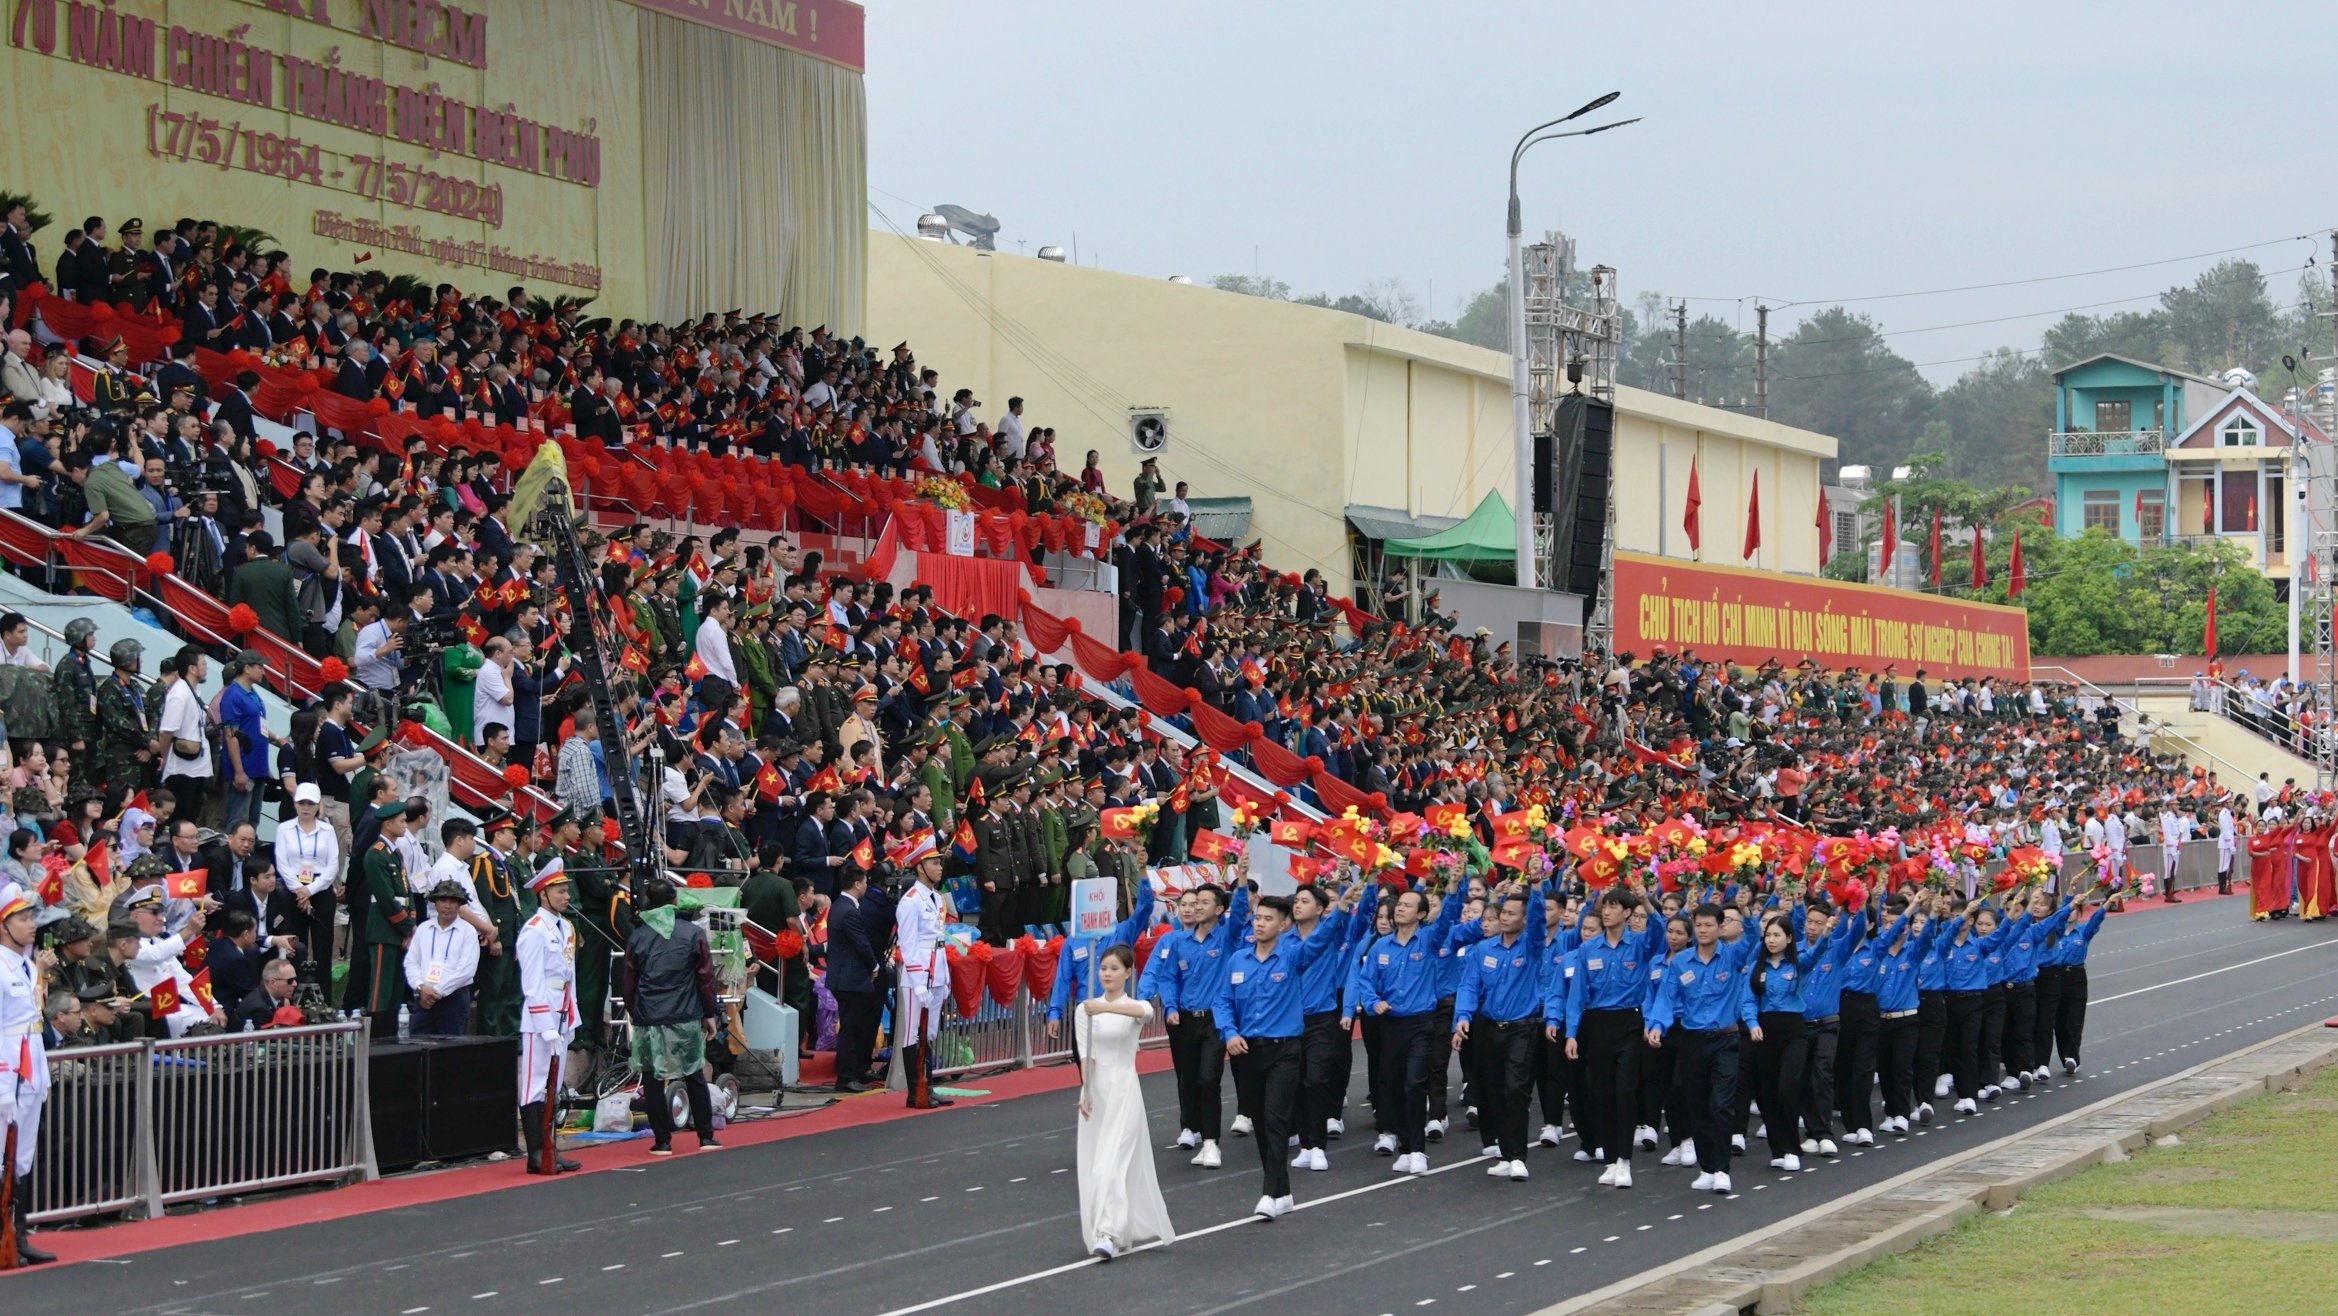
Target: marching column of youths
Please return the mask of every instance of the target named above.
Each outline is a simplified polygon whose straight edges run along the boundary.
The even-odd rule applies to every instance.
[[[1649,897],[1620,885],[1578,893],[1523,876],[1447,889],[1366,880],[1351,871],[1345,879],[1303,884],[1290,896],[1253,896],[1247,877],[1185,890],[1143,968],[1136,994],[1160,1001],[1176,1075],[1180,1149],[1204,1170],[1222,1165],[1222,1073],[1232,1067],[1238,1113],[1230,1132],[1254,1136],[1264,1182],[1255,1214],[1272,1219],[1294,1209],[1290,1170],[1328,1170],[1326,1143],[1344,1134],[1345,1077],[1358,1024],[1366,1035],[1375,1150],[1401,1175],[1429,1173],[1429,1145],[1445,1133],[1434,1113],[1460,1062],[1462,1106],[1490,1178],[1523,1182],[1531,1148],[1558,1148],[1572,1124],[1575,1161],[1600,1163],[1602,1186],[1633,1187],[1633,1154],[1668,1143],[1663,1165],[1695,1169],[1694,1189],[1730,1194],[1733,1159],[1766,1141],[1770,1168],[1790,1172],[1934,1121],[1934,1101],[1956,1095],[1956,1112],[1970,1115],[2002,1094],[2078,1073],[2085,1025],[2087,952],[2107,910],[2094,890],[2058,898],[2026,887],[1971,900],[1940,892],[1901,892],[1846,910],[1815,894],[1757,897],[1736,887]],[[1059,1009],[1093,992],[1077,981],[1058,985]]]

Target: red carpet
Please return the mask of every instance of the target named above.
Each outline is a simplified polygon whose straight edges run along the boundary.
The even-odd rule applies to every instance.
[[[68,1264],[232,1237],[553,1181],[527,1175],[517,1158],[497,1163],[481,1163],[272,1198],[245,1205],[95,1228],[37,1230],[37,1242]],[[846,1097],[810,1113],[734,1124],[720,1134],[727,1150],[858,1125],[904,1119],[923,1113],[907,1109],[900,1094],[878,1090]],[[940,1084],[954,1091],[972,1089],[982,1095],[957,1097],[959,1104],[981,1104],[1076,1087],[1078,1071],[1066,1063]],[[621,1167],[685,1161],[694,1153],[682,1149],[670,1162],[647,1155],[648,1139],[567,1149],[589,1174]],[[1138,1071],[1149,1074],[1169,1069],[1169,1053],[1163,1049],[1139,1053]],[[37,1273],[52,1267],[0,1272],[0,1276]],[[832,1074],[832,1057],[822,1055],[820,1068]],[[675,1141],[680,1150],[694,1142],[686,1133]],[[814,1066],[807,1060],[800,1075],[808,1081]]]

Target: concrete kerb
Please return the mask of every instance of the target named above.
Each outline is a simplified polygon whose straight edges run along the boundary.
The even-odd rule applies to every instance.
[[[2313,1073],[2338,1061],[2338,1037],[2317,1023],[2207,1062],[2134,1091],[2114,1095],[2052,1120],[1894,1178],[1622,1281],[1545,1308],[1535,1316],[1667,1311],[1713,1316],[1725,1313],[1790,1311],[1810,1289],[1881,1258],[1911,1249],[1982,1210],[2009,1210],[2024,1192],[2098,1163],[2123,1160],[2152,1140],[2179,1132],[2252,1097],[2300,1086]],[[1860,1234],[1856,1242],[1842,1242],[1846,1229]]]

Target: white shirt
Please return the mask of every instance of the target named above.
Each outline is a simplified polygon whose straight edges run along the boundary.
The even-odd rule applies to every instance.
[[[297,816],[289,817],[277,827],[274,844],[275,865],[288,889],[313,896],[330,889],[341,868],[338,835],[323,819],[321,811],[314,831],[302,830]]]
[[[175,743],[167,746],[163,775],[205,779],[214,775],[214,764],[206,738],[206,719],[199,695],[188,681],[180,680],[173,683],[166,695],[158,729],[173,740],[186,740],[201,746],[193,758],[182,756]]]
[[[721,677],[735,688],[739,687],[739,679],[729,646],[727,633],[718,619],[709,617],[701,621],[694,642],[696,654],[705,667],[708,675]]]
[[[480,954],[477,931],[458,917],[450,922],[440,922],[434,909],[433,917],[414,932],[405,951],[404,972],[409,986],[418,992],[427,986],[444,997],[471,985],[475,978]]]
[[[385,690],[395,688],[399,681],[399,665],[394,654],[387,658],[377,656],[377,651],[395,639],[386,620],[377,620],[362,629],[354,643],[354,675],[360,684],[370,689]]]
[[[469,860],[458,859],[451,854],[441,854],[429,868],[425,880],[417,889],[426,892],[442,881],[451,881],[465,891],[465,907],[485,918],[485,911],[479,900],[470,872]]]
[[[1027,438],[1022,418],[1010,410],[1000,416],[994,427],[994,432],[1001,437],[1007,455],[1019,459],[1027,454]]]
[[[26,667],[46,670],[46,665],[42,663],[29,643],[13,650],[9,650],[0,642],[0,663],[10,666]]]
[[[484,744],[486,727],[491,723],[501,725],[509,732],[515,727],[515,696],[510,680],[500,663],[491,660],[481,664],[475,677],[472,741],[476,744]]]

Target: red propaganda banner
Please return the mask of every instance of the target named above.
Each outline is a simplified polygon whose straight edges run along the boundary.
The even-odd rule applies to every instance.
[[[1788,667],[1809,656],[1831,671],[1853,666],[1872,671],[1896,663],[1904,680],[1920,665],[1936,677],[1993,676],[2025,680],[2030,660],[2025,609],[1934,597],[1913,592],[1749,569],[1695,565],[1668,558],[1619,552],[1614,555],[1614,649],[1646,657],[1658,646],[1749,666],[1773,657]]]
[[[865,16],[862,6],[843,0],[628,0],[636,6],[815,57],[855,71],[865,71]]]

